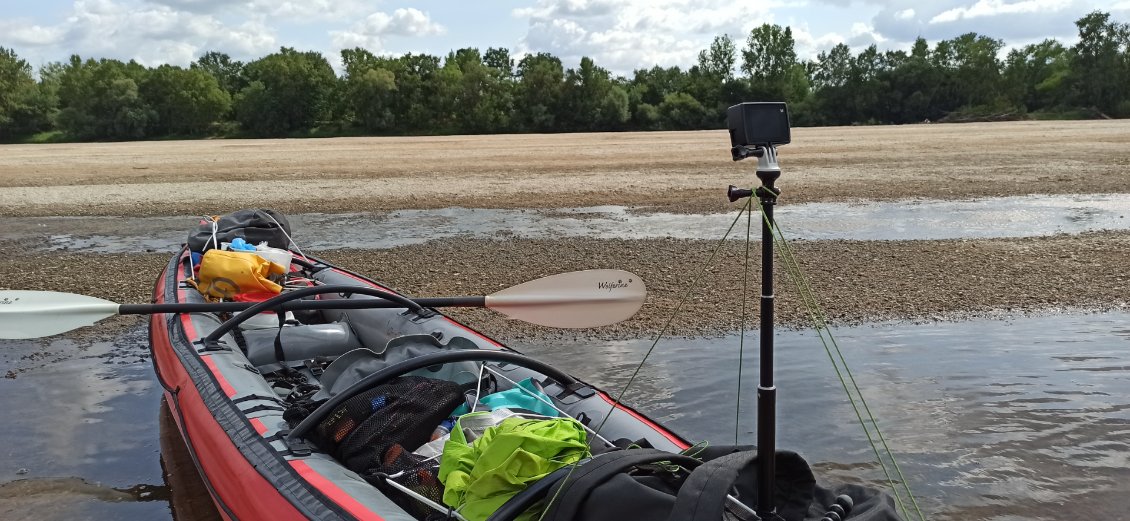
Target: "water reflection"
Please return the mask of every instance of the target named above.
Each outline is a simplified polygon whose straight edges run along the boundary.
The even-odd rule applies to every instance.
[[[160,435],[161,459],[165,482],[169,490],[169,506],[173,520],[186,521],[218,521],[222,519],[213,502],[198,472],[166,401],[162,399],[158,419]]]
[[[933,239],[1023,237],[1102,230],[1130,230],[1130,194],[1076,195],[1007,197],[960,201],[917,200],[886,202],[784,204],[777,209],[780,221],[789,238],[819,240],[926,240]],[[734,217],[729,214],[675,214],[612,206],[547,210],[510,210],[451,208],[432,210],[404,210],[381,214],[298,214],[289,216],[297,243],[310,249],[355,248],[387,248],[455,237],[509,237],[542,238],[579,237],[630,239],[657,238],[715,239],[722,236]],[[185,241],[187,228],[199,218],[185,216],[141,218],[85,217],[0,218],[6,238],[38,241],[38,249],[112,253],[146,251],[172,251]]]
[[[173,424],[174,438],[167,436],[167,411],[159,421],[154,421],[161,393],[153,378],[147,354],[145,329],[140,327],[106,340],[59,338],[41,341],[0,341],[0,372],[10,375],[0,381],[0,407],[9,421],[0,422],[0,438],[6,449],[0,453],[0,519],[81,520],[138,519],[211,520],[206,509],[193,504],[201,502],[190,482],[199,480]],[[204,506],[212,507],[206,493]]]
[[[1123,519],[1130,510],[1126,485],[1130,480],[1130,313],[1111,313],[920,325],[889,324],[842,329],[834,332],[905,474],[930,519]],[[0,373],[14,370],[15,378],[0,379],[0,410],[17,421],[0,422],[0,519],[142,519],[215,520],[217,515],[162,401],[146,355],[143,328],[106,341],[0,341]],[[732,444],[737,426],[739,442],[753,442],[756,377],[756,335],[748,336],[740,410],[736,410],[737,337],[662,340],[625,400],[691,438]],[[844,481],[880,483],[883,475],[814,333],[784,331],[778,336],[779,438],[781,446],[800,450],[821,476]],[[515,347],[615,392],[623,386],[650,343],[641,341]]]
[[[1116,513],[1110,520],[1130,515],[1130,500],[1125,493],[1130,471],[1130,314],[1024,318],[929,325],[884,325],[842,329],[834,333],[911,486],[931,519],[1079,519],[1071,504],[1086,503],[1082,511]],[[669,339],[661,342],[625,399],[692,438],[733,444],[737,417],[739,442],[755,440],[756,334],[747,340],[740,414],[735,412],[737,336],[707,340]],[[798,449],[822,474],[845,480],[884,481],[869,445],[816,336],[808,332],[782,332],[778,339],[776,382],[779,389],[779,439],[784,447]],[[613,391],[622,387],[631,371],[609,371],[608,367],[635,367],[649,343],[621,342],[608,345],[523,346],[530,354],[542,357]]]

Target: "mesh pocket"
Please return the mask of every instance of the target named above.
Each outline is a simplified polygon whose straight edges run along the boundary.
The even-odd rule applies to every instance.
[[[442,502],[443,487],[437,478],[436,462],[428,462],[411,451],[429,441],[434,429],[465,401],[460,386],[450,381],[413,376],[403,376],[347,400],[334,409],[310,434],[310,441],[383,490],[400,506],[423,520],[433,510],[383,484],[378,474],[393,475],[404,471],[395,481],[438,503]]]

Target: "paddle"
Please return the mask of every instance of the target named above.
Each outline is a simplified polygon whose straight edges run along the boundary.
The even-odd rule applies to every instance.
[[[621,270],[586,270],[548,276],[511,287],[486,296],[422,298],[411,300],[423,307],[486,307],[514,319],[545,326],[563,328],[585,328],[612,324],[629,318],[641,308],[646,294],[645,284],[637,275]],[[162,304],[120,304],[90,296],[68,293],[46,291],[0,290],[0,339],[23,339],[44,337],[91,325],[98,321],[115,315],[200,312],[237,312],[247,309],[256,304],[238,302]],[[276,308],[284,311],[322,309],[401,308],[405,304],[377,298],[300,300],[282,303]]]

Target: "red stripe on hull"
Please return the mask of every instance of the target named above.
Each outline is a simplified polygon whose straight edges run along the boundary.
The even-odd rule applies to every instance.
[[[251,424],[255,429],[260,436],[264,435],[268,431],[268,427],[258,418],[253,418],[249,420]]]
[[[316,487],[324,494],[337,504],[359,520],[364,521],[383,521],[382,517],[368,509],[336,485],[311,468],[303,460],[290,460],[290,464],[299,474],[302,478]]]
[[[605,402],[628,414],[639,421],[645,424],[676,445],[683,449],[689,448],[691,445],[683,439],[660,426],[641,414],[630,408],[618,403],[613,400],[605,393],[601,391],[597,393]]]

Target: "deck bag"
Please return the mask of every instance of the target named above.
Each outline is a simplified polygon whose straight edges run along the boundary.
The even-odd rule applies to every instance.
[[[282,287],[270,279],[284,274],[284,268],[253,253],[226,251],[211,249],[206,252],[201,260],[198,280],[192,282],[203,295],[213,299],[232,298],[237,294],[248,293],[266,293],[277,294],[281,292]]]
[[[187,244],[190,250],[196,252],[203,252],[213,248],[218,248],[221,242],[232,242],[236,238],[243,238],[247,243],[254,244],[265,242],[272,248],[287,249],[291,243],[288,236],[291,232],[289,222],[283,214],[270,209],[242,209],[223,216],[204,221],[188,235]]]
[[[589,455],[586,432],[578,421],[568,418],[534,420],[515,417],[504,419],[499,425],[486,429],[481,436],[470,442],[466,439],[461,423],[468,416],[463,416],[456,423],[444,448],[438,477],[444,485],[443,503],[457,510],[467,521],[483,521],[512,497],[546,476]],[[527,512],[525,519],[536,519],[535,512]]]
[[[557,482],[546,488],[545,497],[550,498],[542,521],[626,521],[630,520],[705,521],[755,518],[748,512],[756,506],[756,451],[745,447],[719,446],[706,449],[692,457],[651,449],[632,449],[607,452],[584,461],[566,474],[559,473],[546,480]],[[785,521],[814,521],[822,519],[839,494],[850,495],[856,504],[849,518],[862,521],[898,521],[891,497],[861,486],[847,485],[834,490],[819,487],[806,461],[794,452],[779,450],[776,454],[776,513]],[[503,521],[517,518],[511,505],[506,505],[490,521]],[[747,507],[733,505],[728,495],[738,499]],[[513,503],[523,506],[530,503],[519,496]]]

